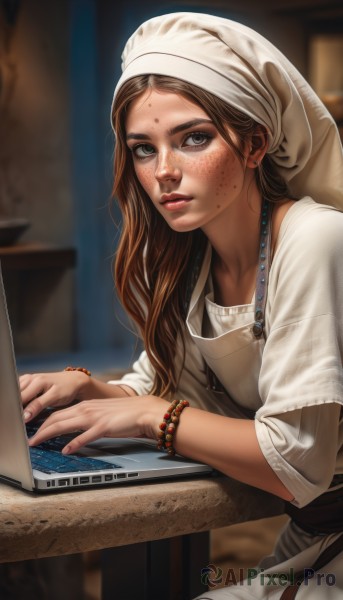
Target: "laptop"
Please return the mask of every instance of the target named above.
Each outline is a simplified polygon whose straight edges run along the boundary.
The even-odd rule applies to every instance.
[[[172,457],[157,450],[155,441],[132,438],[127,439],[105,438],[94,441],[82,449],[75,455],[63,456],[60,450],[72,436],[62,436],[46,442],[35,448],[29,448],[27,440],[36,424],[25,425],[12,337],[1,270],[0,266],[0,480],[29,491],[42,492],[55,492],[59,490],[78,489],[148,480],[157,480],[211,474],[215,471],[208,465],[176,455]]]

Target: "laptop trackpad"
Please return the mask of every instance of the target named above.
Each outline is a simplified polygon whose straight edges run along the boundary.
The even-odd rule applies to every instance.
[[[90,443],[84,448],[77,453],[111,462],[111,458],[117,465],[121,459],[126,462],[134,464],[150,461],[163,463],[182,462],[192,463],[194,461],[178,456],[171,457],[167,454],[156,449],[156,441],[140,438],[102,438]]]
[[[164,455],[156,449],[156,442],[149,440],[142,440],[138,438],[102,438],[90,443],[85,447],[80,449],[78,454],[94,458],[97,458],[118,464],[121,464],[121,460],[125,461],[125,467],[130,463],[135,464],[143,462],[146,463],[148,459],[156,460]]]

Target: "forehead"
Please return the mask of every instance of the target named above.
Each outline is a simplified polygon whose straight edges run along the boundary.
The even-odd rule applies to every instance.
[[[149,89],[144,92],[140,96],[130,103],[127,113],[126,120],[126,131],[136,130],[138,126],[142,127],[154,124],[165,124],[169,127],[194,118],[208,118],[207,114],[200,106],[186,98],[181,94],[162,91],[153,89]]]

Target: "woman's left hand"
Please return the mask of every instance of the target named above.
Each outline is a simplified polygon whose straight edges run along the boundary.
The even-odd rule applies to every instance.
[[[158,430],[164,414],[169,406],[168,402],[157,396],[149,395],[129,397],[91,400],[84,401],[72,406],[55,412],[47,418],[33,437],[29,441],[29,445],[33,446],[49,439],[66,433],[81,432],[63,448],[62,453],[66,454],[75,453],[83,446],[101,437],[143,437],[153,439],[157,439]]]

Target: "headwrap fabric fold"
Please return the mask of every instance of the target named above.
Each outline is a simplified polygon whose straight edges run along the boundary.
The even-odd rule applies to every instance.
[[[343,211],[343,165],[342,146],[336,125],[332,117],[306,80],[279,50],[259,34],[250,28],[231,20],[206,14],[181,12],[168,14],[148,20],[139,27],[127,42],[122,55],[122,74],[115,89],[114,96],[125,81],[137,75],[148,74],[160,74],[182,79],[212,93],[265,126],[269,136],[269,153],[289,186],[291,193],[298,197],[308,195],[318,202],[335,206]]]

